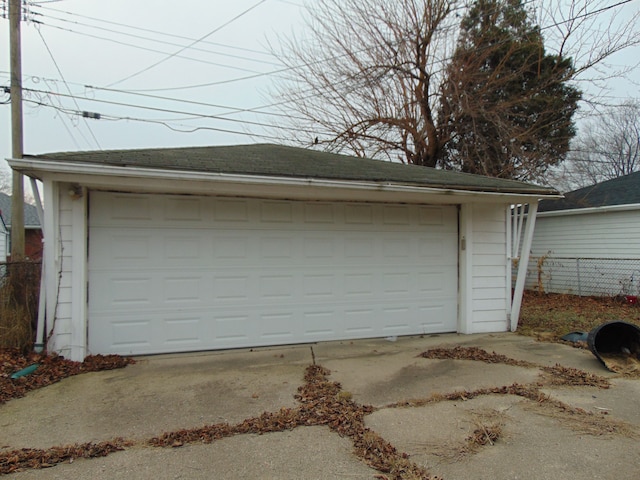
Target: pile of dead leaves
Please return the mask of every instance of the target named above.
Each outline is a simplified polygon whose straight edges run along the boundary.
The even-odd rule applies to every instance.
[[[133,359],[116,355],[95,355],[89,356],[82,362],[76,362],[68,360],[61,356],[55,355],[40,354],[33,352],[25,354],[15,349],[1,349],[0,354],[0,405],[14,398],[22,397],[29,391],[53,384],[65,378],[82,373],[91,372],[121,368],[129,364],[135,363]],[[25,368],[35,364],[39,365],[33,373],[14,379],[10,378],[13,374]]]
[[[504,355],[498,354],[494,352],[490,353],[478,347],[467,347],[457,346],[453,348],[437,348],[428,350],[418,355],[419,357],[431,359],[452,359],[480,361],[486,363],[495,364],[499,363],[508,365],[525,367],[529,368],[537,366],[530,362],[510,358]]]
[[[132,444],[119,438],[112,441],[108,441],[96,443],[88,443],[49,448],[45,450],[39,449],[32,449],[26,448],[9,452],[4,452],[0,457],[0,474],[6,474],[28,468],[33,469],[37,469],[51,467],[63,462],[72,462],[76,459],[81,458],[87,458],[104,457],[111,453],[122,450]]]

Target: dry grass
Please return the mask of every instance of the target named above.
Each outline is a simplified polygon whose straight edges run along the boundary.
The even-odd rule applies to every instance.
[[[524,403],[522,407],[534,413],[551,418],[568,428],[578,433],[596,436],[613,435],[620,435],[633,438],[638,436],[634,427],[629,424],[609,417],[605,412],[600,414],[588,412],[582,409],[573,407],[549,397],[544,401],[540,402]]]
[[[489,445],[493,446],[502,435],[502,425],[495,423],[488,425],[478,422],[472,434],[466,439],[470,449],[474,450],[482,446]]]
[[[600,353],[600,356],[606,365],[608,369],[621,375],[627,377],[636,378],[640,378],[640,360],[629,355],[624,354],[604,353]]]
[[[33,343],[33,335],[32,326],[37,316],[40,274],[40,264],[31,262],[17,262],[3,265],[4,276],[0,276],[0,348],[16,348],[25,352],[29,350]]]
[[[504,431],[503,429],[507,422],[508,417],[505,412],[501,412],[493,409],[477,411],[471,412],[471,417],[469,421],[469,435],[462,441],[458,441],[440,442],[427,445],[429,453],[440,458],[449,463],[454,463],[460,461],[468,456],[479,452],[482,448],[493,446],[504,437]]]
[[[567,367],[557,364],[552,367],[542,367],[541,380],[540,384],[552,386],[591,386],[604,389],[608,389],[611,385],[608,379],[595,374],[586,372],[572,367]]]
[[[640,308],[615,298],[599,297],[581,297],[573,295],[549,294],[538,294],[527,290],[524,295],[518,329],[518,333],[536,338],[545,341],[560,341],[560,337],[570,332],[576,331],[587,332],[604,323],[614,320],[622,320],[640,326]]]
[[[7,287],[0,288],[0,348],[16,348],[25,352],[29,350],[32,344],[32,337],[31,316],[28,310],[21,306],[11,305]]]

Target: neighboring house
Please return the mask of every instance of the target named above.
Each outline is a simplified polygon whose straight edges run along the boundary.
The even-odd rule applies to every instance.
[[[559,196],[553,189],[518,182],[275,145],[242,145],[238,146],[61,153],[32,156],[9,160],[11,167],[43,182],[45,213],[45,248],[46,334],[49,349],[76,360],[98,353],[143,354],[222,349],[415,334],[497,332],[515,328],[520,299],[511,297],[511,203],[537,205],[539,199]]]
[[[547,292],[610,296],[623,295],[638,295],[640,283],[640,171],[631,174],[570,192],[562,200],[545,200],[540,203],[531,252],[532,257],[530,265],[527,284],[528,288],[540,288]]]
[[[43,248],[42,239],[42,230],[38,216],[36,207],[32,205],[25,203],[24,208],[25,240],[25,256],[31,260],[41,260]],[[0,262],[4,262],[8,260],[10,256],[10,241],[11,217],[11,196],[0,192]]]

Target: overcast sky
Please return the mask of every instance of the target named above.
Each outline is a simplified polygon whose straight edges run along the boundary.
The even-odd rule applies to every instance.
[[[267,52],[267,39],[275,40],[278,34],[287,34],[300,20],[300,2],[284,0],[254,0],[214,1],[192,0],[147,2],[128,0],[69,0],[49,2],[45,0],[30,10],[29,22],[22,24],[22,42],[24,102],[24,152],[32,154],[57,151],[251,143],[275,141],[248,133],[266,134],[263,124],[276,124],[275,116],[239,111],[264,106],[270,102],[266,90],[276,72],[283,67]],[[0,19],[1,48],[7,54],[0,54],[0,85],[9,85],[8,19]],[[10,106],[0,105],[0,157],[10,157]],[[101,114],[101,120],[83,118],[77,111],[95,112]],[[67,95],[92,98],[103,102],[71,98]],[[188,131],[202,128],[192,133],[178,132],[172,129]],[[205,37],[190,48],[183,48]],[[9,95],[4,94],[0,99],[6,101]],[[257,112],[274,111],[267,108]]]
[[[28,12],[28,21],[22,24],[24,107],[24,152],[30,154],[61,151],[275,142],[263,125],[278,125],[278,117],[269,114],[267,89],[281,67],[267,52],[266,42],[300,27],[302,0],[184,0],[180,1],[92,0],[42,0]],[[0,19],[0,72],[0,86],[9,85],[8,19]],[[10,105],[0,105],[0,158],[10,157]],[[614,93],[618,98],[638,97],[636,85],[620,81]],[[639,60],[636,50],[616,58],[617,63],[633,63]],[[79,111],[100,114],[100,119],[83,118]],[[8,101],[8,95],[0,93],[0,101]],[[639,0],[630,7],[637,11]],[[2,160],[0,167],[8,168]]]

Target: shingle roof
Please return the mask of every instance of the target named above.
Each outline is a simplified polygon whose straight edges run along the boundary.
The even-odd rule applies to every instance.
[[[636,204],[640,204],[640,172],[636,172],[631,174],[606,181],[566,193],[564,199],[556,200],[545,200],[540,202],[539,211],[553,211],[619,205]]]
[[[511,180],[499,179],[430,168],[341,155],[301,148],[269,144],[152,149],[54,153],[31,156],[40,160],[111,166],[243,175],[374,182],[448,189],[542,195],[553,195],[558,193],[553,189]]]
[[[26,203],[24,205],[24,221],[25,227],[40,228],[40,223],[36,207]],[[0,214],[5,224],[10,228],[11,222],[11,196],[0,192]]]

